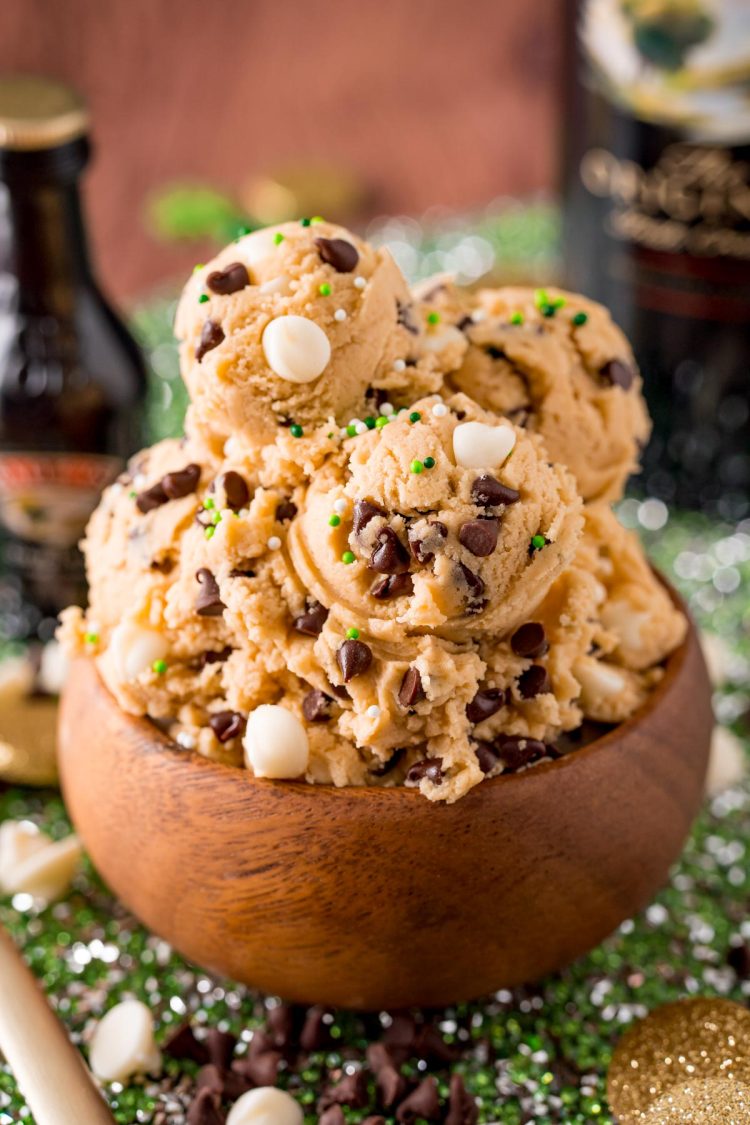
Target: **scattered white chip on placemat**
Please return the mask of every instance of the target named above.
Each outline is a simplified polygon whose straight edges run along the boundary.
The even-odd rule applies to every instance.
[[[229,1112],[226,1125],[303,1125],[303,1113],[298,1103],[286,1092],[273,1087],[260,1087],[242,1095]]]
[[[89,1060],[92,1072],[103,1082],[125,1082],[135,1074],[156,1074],[161,1068],[161,1055],[155,1043],[152,1013],[147,1006],[137,1000],[127,1000],[118,1004],[105,1014],[96,1027],[89,1049]]]
[[[27,894],[46,903],[52,902],[61,897],[67,891],[79,865],[83,848],[75,834],[58,841],[53,841],[28,822],[5,821],[0,827],[0,888],[8,895]]]
[[[709,797],[715,796],[727,789],[742,782],[746,777],[748,770],[747,758],[742,741],[730,730],[720,725],[713,730],[706,782],[706,791]]]
[[[494,426],[472,421],[456,425],[453,434],[453,450],[457,465],[468,468],[490,468],[500,466],[511,453],[516,443],[516,436],[513,429],[506,425]]]

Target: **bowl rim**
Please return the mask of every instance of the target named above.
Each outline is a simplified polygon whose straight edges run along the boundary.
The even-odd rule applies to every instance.
[[[427,803],[430,807],[448,807],[444,801],[428,801],[417,788],[403,785],[385,786],[336,786],[329,783],[311,783],[306,781],[257,778],[244,769],[205,757],[194,750],[185,749],[167,735],[149,717],[132,715],[122,710],[100,676],[92,658],[83,658],[83,663],[89,663],[101,689],[126,722],[141,729],[148,740],[159,744],[160,753],[166,751],[184,766],[213,771],[217,775],[239,775],[243,784],[259,789],[271,788],[280,793],[313,794],[320,800],[368,799],[373,800],[416,800]],[[479,783],[460,798],[460,802],[496,790],[499,785],[520,784],[528,774],[536,777],[570,767],[571,763],[604,751],[644,723],[670,692],[684,665],[690,646],[699,644],[698,631],[683,599],[663,575],[654,569],[655,574],[687,621],[687,630],[684,640],[662,663],[664,674],[635,713],[590,742],[555,759],[547,759],[511,774],[502,774]]]

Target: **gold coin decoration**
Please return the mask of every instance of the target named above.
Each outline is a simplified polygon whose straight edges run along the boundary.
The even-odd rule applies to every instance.
[[[678,1086],[658,1099],[639,1119],[645,1125],[745,1125],[750,1125],[750,1087],[735,1080],[724,1078],[700,1079]]]
[[[616,1048],[608,1073],[607,1088],[609,1104],[620,1125],[630,1125],[635,1122],[705,1121],[730,1122],[732,1118],[665,1116],[671,1108],[664,1101],[665,1095],[677,1099],[693,1098],[699,1108],[701,1098],[725,1099],[750,1085],[750,1011],[732,1001],[709,998],[694,998],[662,1006],[627,1031]],[[715,1080],[723,1086],[707,1093],[699,1083]],[[750,1122],[749,1117],[738,1117],[739,1122]]]

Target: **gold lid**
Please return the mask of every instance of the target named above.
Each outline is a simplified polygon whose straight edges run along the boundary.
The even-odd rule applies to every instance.
[[[69,87],[52,79],[28,75],[0,76],[0,148],[16,151],[31,151],[55,147],[84,135],[89,125],[88,109],[80,95]]]

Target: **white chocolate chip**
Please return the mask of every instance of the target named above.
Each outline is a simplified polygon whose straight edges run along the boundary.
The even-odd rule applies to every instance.
[[[318,378],[329,362],[331,351],[329,339],[318,324],[307,318],[291,314],[274,318],[265,327],[262,337],[262,347],[269,366],[280,377],[295,383],[304,384]]]
[[[303,1125],[303,1113],[298,1103],[286,1092],[273,1087],[259,1087],[244,1094],[234,1103],[228,1115],[226,1125]]]
[[[237,255],[235,260],[243,261],[251,270],[272,256],[279,249],[275,240],[276,231],[270,227],[245,235],[237,241],[233,250],[233,256]]]
[[[54,842],[29,822],[6,821],[0,827],[0,888],[7,894],[26,894],[48,903],[60,898],[67,890],[79,864],[82,853],[82,846],[75,834]]]
[[[649,620],[649,614],[643,611],[637,611],[624,599],[612,599],[601,608],[601,621],[605,628],[615,634],[619,642],[626,648],[633,652],[638,652],[642,645],[642,630]]]
[[[155,1043],[152,1013],[143,1003],[135,1000],[125,1000],[108,1011],[97,1025],[89,1048],[89,1060],[93,1074],[103,1082],[126,1082],[135,1074],[156,1074],[161,1068],[161,1055]]]
[[[162,659],[167,655],[168,645],[165,637],[161,633],[133,622],[125,621],[114,628],[110,641],[108,652],[115,674],[120,681],[125,682],[130,681],[152,666],[155,661]]]
[[[618,695],[625,689],[627,682],[622,673],[615,668],[591,657],[583,657],[575,662],[573,669],[574,675],[581,685],[580,702],[585,709],[603,698],[607,699]]]
[[[259,292],[263,294],[285,294],[289,292],[290,280],[287,275],[282,274],[277,277],[263,283],[259,288]]]
[[[0,824],[0,888],[5,894],[10,893],[9,886],[14,879],[16,870],[29,858],[45,848],[50,842],[33,822],[8,820]]]
[[[747,773],[747,762],[742,741],[730,730],[720,725],[713,730],[706,784],[706,790],[709,796],[715,796],[726,789],[743,781]]]
[[[465,344],[465,338],[462,332],[458,328],[448,325],[443,327],[439,331],[429,333],[425,335],[422,341],[422,345],[425,350],[436,353],[441,352],[451,345],[463,347]]]
[[[243,742],[246,764],[257,777],[284,779],[295,778],[303,774],[307,768],[309,756],[309,743],[306,730],[298,718],[283,706],[263,704],[249,714]]]
[[[490,468],[500,466],[511,453],[516,443],[515,431],[507,425],[493,426],[478,422],[472,421],[457,425],[453,433],[453,448],[456,464],[466,468]]]
[[[180,731],[176,737],[176,741],[183,749],[190,750],[195,749],[196,741],[194,735],[187,731]]]

